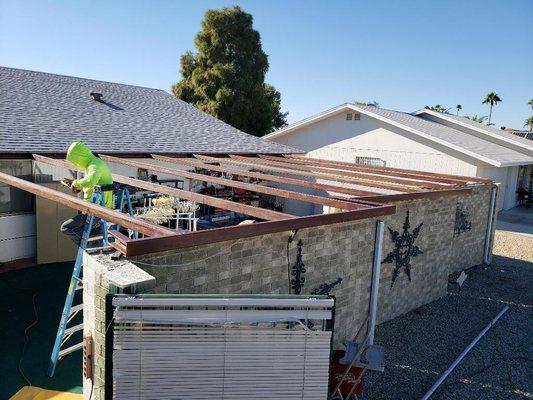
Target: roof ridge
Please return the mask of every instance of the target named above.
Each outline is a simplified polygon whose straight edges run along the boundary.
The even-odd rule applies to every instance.
[[[27,69],[19,68],[4,66],[0,65],[0,69],[3,69],[15,71],[28,72],[38,74],[46,75],[54,77],[59,77],[87,81],[114,85],[127,86],[131,87],[144,89],[161,91],[167,94],[171,94],[163,89],[157,88],[153,88],[145,86],[136,85],[124,83],[108,81],[81,77],[72,75],[67,75],[48,72],[39,71]]]

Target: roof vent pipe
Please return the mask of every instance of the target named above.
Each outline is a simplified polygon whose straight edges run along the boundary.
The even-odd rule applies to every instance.
[[[101,93],[91,92],[90,95],[93,100],[101,103],[105,103],[105,102],[102,98],[103,95]]]

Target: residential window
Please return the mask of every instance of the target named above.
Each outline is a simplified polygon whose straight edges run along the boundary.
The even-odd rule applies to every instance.
[[[354,113],[353,116],[353,120],[360,120],[361,118],[361,114],[359,113]]]
[[[371,166],[384,167],[386,166],[386,161],[379,158],[369,157],[364,157],[356,156],[356,160],[354,161],[358,164],[369,165]]]
[[[352,120],[352,118],[353,114],[351,113],[347,113],[346,118],[346,120]]]
[[[30,212],[34,212],[34,196],[27,192],[6,184],[0,182],[0,215],[4,214]],[[32,165],[32,161],[28,159],[29,160],[0,160],[0,172],[26,180],[33,181]]]

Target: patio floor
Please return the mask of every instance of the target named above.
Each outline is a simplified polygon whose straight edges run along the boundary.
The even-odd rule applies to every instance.
[[[72,263],[41,265],[20,270],[5,272],[0,274],[0,339],[0,352],[2,359],[0,366],[0,374],[3,382],[0,386],[0,399],[7,399],[28,383],[23,378],[18,369],[25,339],[24,331],[35,319],[32,298],[34,299],[38,320],[37,324],[28,330],[28,340],[21,366],[24,373],[33,386],[77,393],[82,393],[82,353],[78,351],[66,357],[58,366],[54,378],[49,378],[46,374],[50,353],[60,317],[72,268]]]

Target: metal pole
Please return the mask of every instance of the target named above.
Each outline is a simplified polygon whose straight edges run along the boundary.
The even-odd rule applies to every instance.
[[[374,252],[371,287],[369,311],[368,342],[368,346],[373,345],[375,331],[377,310],[378,297],[380,276],[381,256],[383,244],[384,225],[384,221],[377,221],[376,228]]]
[[[492,326],[497,322],[500,317],[508,311],[509,306],[505,306],[499,313],[468,346],[454,361],[446,371],[441,375],[437,381],[429,390],[424,396],[421,400],[427,400],[434,392],[466,355],[477,343]]]
[[[492,232],[492,228],[494,219],[495,207],[495,203],[497,191],[497,187],[493,187],[491,191],[491,195],[489,209],[489,213],[487,226],[485,244],[484,253],[484,257],[483,262],[489,266],[492,260],[492,256],[490,253],[490,247]]]

